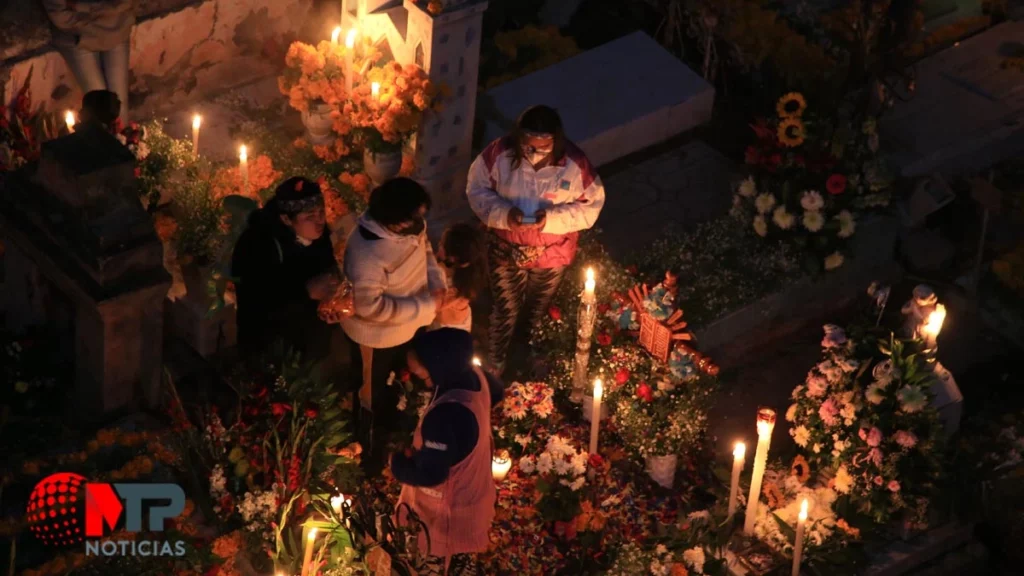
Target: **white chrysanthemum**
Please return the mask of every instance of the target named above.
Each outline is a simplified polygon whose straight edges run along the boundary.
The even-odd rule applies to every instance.
[[[794,439],[795,443],[802,447],[806,447],[809,441],[810,437],[810,432],[805,426],[801,425],[794,429]]]
[[[792,422],[796,420],[795,419],[798,407],[797,404],[792,404],[787,410],[785,417],[786,421]]]
[[[843,255],[839,252],[834,252],[825,258],[824,263],[825,270],[833,270],[840,267],[844,263],[844,259]]]
[[[538,474],[545,475],[551,472],[554,464],[549,453],[546,452],[541,454],[538,458],[535,467]]]
[[[764,216],[758,213],[753,219],[753,226],[755,233],[762,237],[766,236],[768,232],[768,227],[767,222]]]
[[[795,216],[788,212],[784,206],[778,206],[773,213],[773,221],[780,229],[787,230],[792,227],[795,221]]]
[[[824,200],[822,196],[819,192],[811,190],[804,192],[801,198],[801,207],[808,211],[820,211],[824,206]]]
[[[585,481],[585,476],[579,476],[573,481],[569,484],[569,488],[573,491],[577,491],[584,485]]]
[[[536,470],[536,465],[532,457],[527,456],[522,458],[521,458],[518,464],[519,469],[526,474],[531,474]]]
[[[845,465],[843,465],[837,470],[833,481],[835,490],[843,494],[849,494],[853,486],[854,478],[849,473]]]
[[[703,574],[703,569],[706,558],[703,549],[698,546],[683,552],[683,561],[698,574]]]
[[[739,195],[745,197],[749,198],[754,196],[757,192],[756,184],[753,177],[748,177],[739,184],[738,191]]]
[[[772,194],[766,193],[762,193],[757,196],[755,200],[755,207],[759,214],[766,214],[775,206],[776,200]]]
[[[905,386],[897,392],[897,397],[900,402],[902,410],[908,413],[914,413],[922,410],[928,405],[928,396],[917,386]]]
[[[856,227],[855,219],[852,213],[846,210],[842,210],[836,217],[839,223],[839,230],[837,234],[840,238],[848,238],[854,234]]]
[[[804,213],[802,221],[805,228],[812,233],[820,231],[824,225],[825,219],[819,211],[806,211]]]

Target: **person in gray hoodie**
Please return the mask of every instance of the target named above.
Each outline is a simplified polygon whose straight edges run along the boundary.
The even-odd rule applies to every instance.
[[[419,330],[431,324],[439,308],[443,306],[446,287],[445,273],[437,262],[426,233],[425,216],[432,202],[425,189],[415,181],[407,178],[393,178],[371,192],[368,209],[358,220],[358,225],[349,237],[345,252],[344,270],[353,290],[354,314],[340,322],[352,345],[353,380],[359,388],[358,401],[364,412],[370,410],[371,426],[359,426],[369,430],[369,449],[364,454],[364,467],[368,474],[376,474],[382,467],[387,438],[398,420],[397,399],[387,385],[391,373],[403,369],[407,345]]]

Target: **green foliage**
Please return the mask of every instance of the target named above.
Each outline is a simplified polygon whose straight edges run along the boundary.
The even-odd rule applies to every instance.
[[[172,204],[172,210],[176,217],[178,226],[174,238],[178,251],[179,257],[188,257],[202,267],[216,261],[223,242],[222,225],[225,214],[221,201],[214,197],[209,179],[196,167],[191,167],[185,171],[184,180],[177,189]]]
[[[148,153],[143,160],[138,163],[137,180],[138,192],[140,197],[149,210],[155,210],[163,192],[174,193],[177,186],[182,185],[182,180],[186,170],[196,165],[190,142],[170,136],[163,130],[163,122],[159,120],[152,120],[142,125],[145,145],[148,149]]]

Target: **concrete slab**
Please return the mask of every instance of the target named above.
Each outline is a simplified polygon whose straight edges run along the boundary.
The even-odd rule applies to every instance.
[[[663,141],[709,121],[714,100],[714,88],[696,73],[642,32],[637,32],[488,91],[485,96],[494,118],[488,119],[484,141],[488,142],[504,134],[522,110],[533,104],[545,104],[560,110],[568,134],[587,154],[593,163],[601,165]]]
[[[905,176],[912,177],[934,172],[949,174],[981,169],[1024,151],[1024,78],[1018,70],[1002,68],[1003,61],[1024,40],[1024,22],[1006,22],[916,64],[917,90],[914,99],[896,106],[883,122],[882,128],[892,160]]]

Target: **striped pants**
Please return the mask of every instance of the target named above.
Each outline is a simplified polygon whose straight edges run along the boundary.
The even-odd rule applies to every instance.
[[[446,572],[445,568],[446,558],[435,556],[422,557],[417,560],[415,568],[418,576],[483,576],[483,571],[478,562],[475,554],[456,554],[451,556]]]
[[[490,279],[492,302],[489,326],[489,363],[495,374],[500,375],[504,372],[508,350],[521,312],[524,307],[531,326],[536,324],[543,318],[560,283],[566,267],[548,268],[522,268],[515,265],[498,264],[492,263],[490,270]]]

